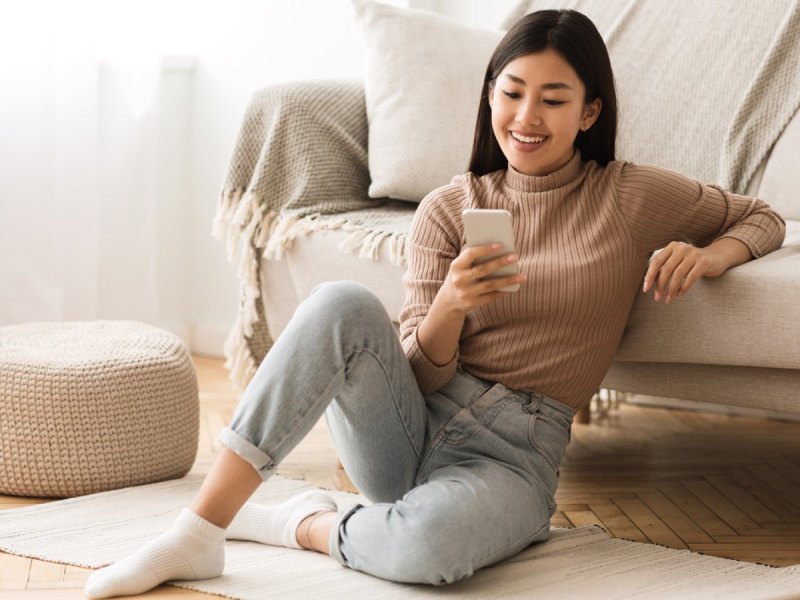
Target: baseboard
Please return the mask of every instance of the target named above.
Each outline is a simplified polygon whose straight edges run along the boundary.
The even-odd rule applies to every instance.
[[[736,416],[781,420],[781,421],[800,422],[800,415],[776,410],[733,406],[716,403],[634,394],[624,394],[625,401],[632,404],[684,410],[699,412],[706,412]]]
[[[190,345],[190,349],[193,354],[217,358],[224,358],[224,346],[233,324],[222,324],[200,323],[193,326],[192,337]]]

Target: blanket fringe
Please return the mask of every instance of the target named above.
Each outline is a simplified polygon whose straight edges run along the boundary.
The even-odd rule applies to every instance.
[[[267,318],[257,309],[257,301],[260,296],[260,264],[262,257],[279,261],[292,246],[295,239],[315,231],[339,229],[350,233],[339,246],[343,252],[356,255],[360,258],[378,260],[383,243],[388,244],[389,256],[392,263],[404,267],[406,263],[407,235],[368,229],[353,223],[344,218],[313,213],[309,215],[279,214],[274,211],[267,212],[261,199],[241,189],[222,191],[217,212],[212,224],[212,235],[224,242],[228,261],[237,265],[237,275],[242,287],[239,313],[224,346],[225,366],[229,371],[229,378],[244,389],[256,371],[262,357],[256,357],[248,340],[254,333],[254,324]]]
[[[224,365],[229,372],[229,378],[234,382],[243,390],[255,374],[258,366],[247,341],[243,334],[242,317],[238,315],[236,321],[226,340],[224,347],[224,352],[227,359]]]

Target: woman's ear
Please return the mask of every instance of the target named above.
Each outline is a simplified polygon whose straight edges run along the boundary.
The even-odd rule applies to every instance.
[[[598,97],[584,107],[583,115],[580,127],[582,131],[587,131],[595,122],[599,116],[602,109],[602,101],[600,97]]]
[[[493,87],[490,83],[487,88],[487,97],[490,108],[491,109],[492,108],[493,100]]]

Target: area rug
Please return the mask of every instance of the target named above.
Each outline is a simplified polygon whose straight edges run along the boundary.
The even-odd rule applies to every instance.
[[[707,599],[786,600],[800,597],[800,566],[776,568],[612,538],[600,526],[586,526],[575,529],[553,528],[548,541],[534,545],[503,563],[480,570],[469,578],[444,587],[393,583],[343,567],[323,554],[243,542],[227,542],[225,575],[215,579],[193,582],[174,582],[177,586],[238,599],[316,599],[345,598],[394,599],[457,597],[470,599],[545,598],[549,600],[588,599]],[[181,508],[189,503],[201,483],[201,477],[191,476],[182,479],[58,501],[30,507],[0,511],[0,549],[13,554],[84,567],[98,567],[120,559],[169,526]],[[259,488],[252,500],[267,503],[280,502],[311,487],[308,483],[275,476]],[[341,492],[331,492],[342,510],[359,503],[369,504],[363,496]]]

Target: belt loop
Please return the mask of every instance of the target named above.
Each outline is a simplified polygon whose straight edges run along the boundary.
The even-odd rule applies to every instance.
[[[525,389],[527,390],[520,390],[525,394],[526,398],[523,407],[524,412],[532,414],[538,412],[540,405],[541,397],[533,391]]]

